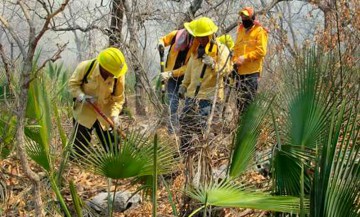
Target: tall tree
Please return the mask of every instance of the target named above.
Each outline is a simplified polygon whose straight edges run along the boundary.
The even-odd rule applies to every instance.
[[[122,40],[122,34],[121,36],[123,24],[124,10],[122,0],[112,0],[110,27],[109,46],[119,46]]]
[[[35,216],[43,216],[43,207],[41,195],[41,188],[40,177],[30,167],[25,149],[25,135],[24,130],[26,122],[26,118],[25,116],[27,104],[29,86],[33,79],[34,74],[33,73],[36,68],[34,65],[34,58],[36,49],[40,40],[49,29],[51,23],[55,16],[56,16],[64,10],[69,1],[70,0],[65,0],[55,8],[56,7],[41,0],[37,0],[31,4],[22,0],[18,0],[17,5],[23,14],[21,16],[25,18],[29,31],[27,37],[28,37],[25,41],[21,40],[20,34],[9,22],[4,16],[0,16],[0,24],[11,36],[16,43],[20,51],[22,59],[22,67],[20,75],[20,80],[18,86],[21,88],[17,94],[16,101],[15,115],[17,119],[16,141],[17,151],[24,172],[31,182],[33,186],[34,190]],[[35,11],[37,4],[41,5],[45,15],[40,29],[37,29],[32,15]],[[58,54],[54,59],[59,58]],[[11,4],[13,3],[9,2],[7,3]]]
[[[137,2],[133,2],[133,6],[130,6],[130,2],[126,0],[123,0],[123,5],[127,22],[127,27],[130,35],[129,42],[129,48],[131,55],[131,64],[135,74],[135,87],[136,97],[135,101],[136,109],[136,113],[139,115],[145,115],[146,113],[145,107],[144,104],[144,92],[142,83],[143,85],[144,83],[142,77],[140,58],[140,51],[138,43],[138,34],[137,29],[135,24],[135,20],[134,13],[132,9],[137,7],[136,6]]]

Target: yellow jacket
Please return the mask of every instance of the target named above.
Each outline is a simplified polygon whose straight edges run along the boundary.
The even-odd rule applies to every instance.
[[[118,116],[121,110],[125,100],[124,94],[125,84],[125,76],[120,76],[117,81],[114,94],[112,94],[114,87],[115,78],[109,76],[105,81],[100,74],[98,62],[95,62],[90,73],[88,74],[87,79],[88,82],[82,84],[82,81],[87,71],[90,66],[92,60],[88,60],[82,62],[79,64],[70,78],[69,83],[69,90],[72,96],[75,98],[81,93],[92,96],[96,98],[96,103],[103,113],[109,117],[114,116]],[[109,127],[108,123],[99,115],[95,112],[91,105],[87,104],[86,102],[82,104],[77,101],[74,106],[73,116],[80,124],[88,128],[92,127],[96,120],[98,119],[103,129],[108,129]]]
[[[175,46],[171,46],[171,47],[168,54],[165,66],[165,71],[172,71],[172,76],[175,77],[179,77],[185,74],[186,65],[190,57],[192,48],[190,48],[186,56],[185,63],[184,65],[179,68],[175,69],[174,68],[175,63],[179,53],[178,51],[175,51]],[[163,44],[166,47],[174,44],[176,34],[178,30],[174,30],[176,31],[173,31],[163,37],[159,39],[159,43]]]
[[[235,62],[239,57],[243,55],[245,59],[244,63],[238,66],[238,73],[241,75],[251,74],[257,72],[261,73],[262,69],[263,61],[267,51],[267,45],[268,35],[266,30],[259,24],[255,24],[250,30],[246,31],[246,29],[242,26],[238,27],[237,37],[235,42],[234,49],[233,61]]]
[[[216,62],[215,69],[210,68],[212,67],[207,67],[200,87],[199,92],[196,98],[201,99],[212,100],[214,96],[216,87],[217,80],[217,73],[221,73],[219,77],[219,83],[218,98],[221,102],[224,97],[224,88],[223,77],[230,73],[232,67],[230,58],[226,63],[226,61],[229,55],[229,49],[224,45],[220,43],[215,43],[212,51],[217,51],[209,54],[208,55],[214,58]],[[197,58],[197,52],[192,52],[192,54],[187,65],[184,78],[181,85],[187,89],[185,96],[187,97],[194,98],[196,87],[200,80],[200,75],[203,67],[202,58]]]

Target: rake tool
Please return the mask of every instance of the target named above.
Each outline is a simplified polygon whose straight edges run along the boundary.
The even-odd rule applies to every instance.
[[[87,103],[91,105],[92,107],[104,120],[115,130],[115,126],[112,120],[102,112],[98,106],[92,102],[91,101],[90,99],[86,99]],[[125,139],[126,137],[125,133],[118,128],[119,129],[116,129],[118,134],[122,137],[121,138]]]

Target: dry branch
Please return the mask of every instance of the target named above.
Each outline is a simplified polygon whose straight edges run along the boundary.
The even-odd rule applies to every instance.
[[[17,150],[21,165],[27,178],[31,181],[34,189],[35,216],[43,216],[43,205],[41,195],[41,185],[40,178],[30,167],[25,148],[26,143],[24,130],[26,121],[26,109],[29,85],[30,86],[33,61],[36,48],[39,41],[47,30],[49,29],[49,25],[52,19],[58,14],[64,10],[69,1],[70,0],[64,0],[60,7],[51,14],[48,15],[40,31],[36,36],[34,24],[30,17],[29,9],[22,0],[18,0],[17,3],[20,7],[30,29],[28,39],[29,45],[27,46],[22,43],[17,34],[9,24],[6,19],[0,16],[0,21],[6,30],[10,32],[11,35],[16,42],[21,52],[23,59],[23,64],[20,81],[20,90],[18,99],[16,104],[17,108],[16,109],[17,123],[16,128]],[[24,50],[27,47],[27,52]]]
[[[3,46],[0,42],[0,54],[2,61],[4,64],[5,73],[7,78],[7,81],[10,87],[11,81],[10,66],[11,66],[7,58],[3,49]]]
[[[69,42],[66,43],[62,45],[58,45],[58,50],[55,52],[51,58],[49,58],[42,63],[40,67],[39,67],[35,73],[35,78],[37,75],[37,73],[45,67],[47,63],[51,61],[51,62],[55,62],[57,60],[61,58],[61,54],[65,49]]]

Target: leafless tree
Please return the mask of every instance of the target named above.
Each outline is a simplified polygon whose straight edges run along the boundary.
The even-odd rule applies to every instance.
[[[46,32],[50,29],[51,23],[55,16],[56,16],[64,10],[69,1],[70,0],[65,0],[56,6],[53,4],[46,3],[45,1],[39,0],[32,2],[17,0],[16,5],[21,12],[23,17],[25,17],[29,32],[28,33],[26,41],[22,41],[20,37],[20,32],[11,25],[6,17],[0,16],[1,27],[10,34],[12,38],[16,43],[20,51],[22,59],[22,66],[19,84],[20,88],[20,92],[17,93],[15,113],[17,119],[16,142],[18,155],[20,159],[22,167],[26,176],[29,178],[34,188],[35,216],[43,216],[40,177],[30,168],[25,149],[25,138],[24,129],[26,121],[25,119],[25,115],[29,85],[32,81],[33,61],[36,49],[39,42]],[[40,28],[38,29],[33,17],[38,10],[34,10],[38,3],[42,8],[42,15],[43,21]],[[54,60],[60,57],[58,55],[54,56]],[[11,4],[10,1],[5,3]]]

